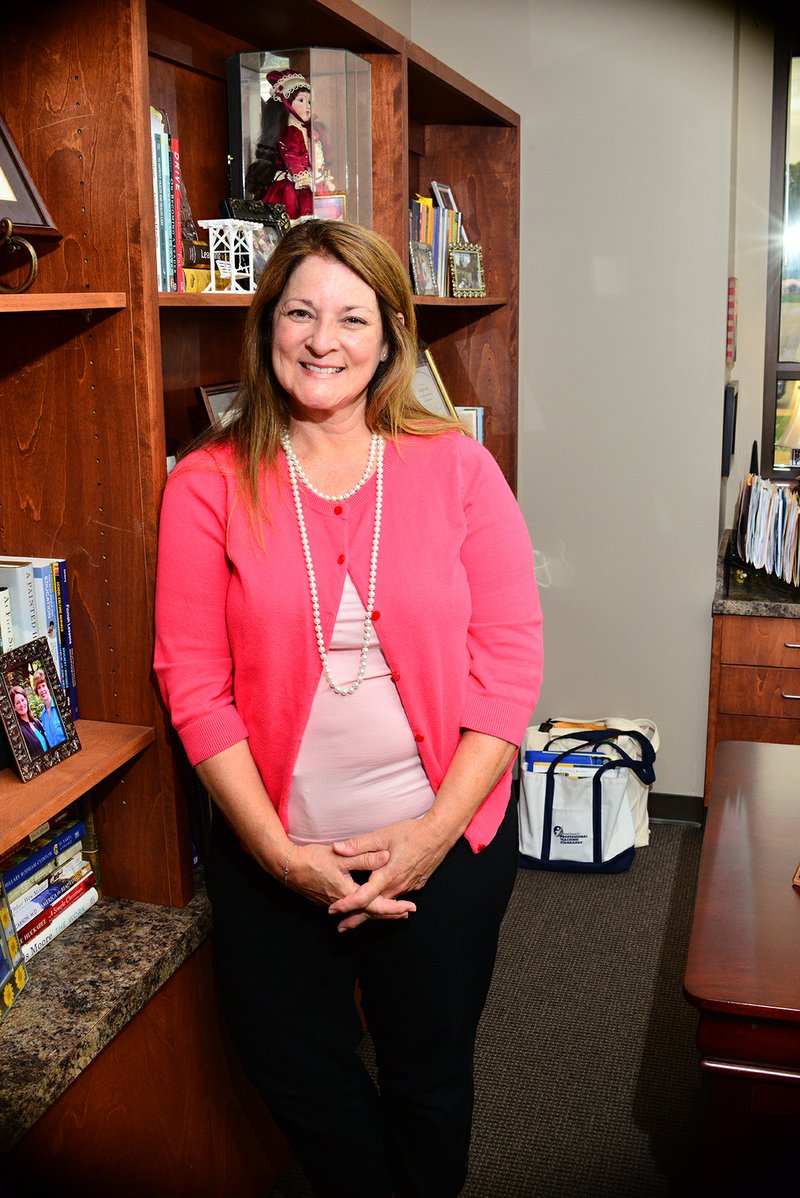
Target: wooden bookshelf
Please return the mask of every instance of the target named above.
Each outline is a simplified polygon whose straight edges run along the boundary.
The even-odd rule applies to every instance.
[[[451,185],[471,239],[481,244],[488,296],[474,299],[417,299],[420,336],[429,345],[453,403],[486,408],[489,446],[513,487],[516,477],[519,207],[519,119],[516,114],[350,0],[227,0],[82,0],[78,5],[45,0],[34,9],[18,5],[4,18],[0,84],[4,120],[63,237],[40,248],[38,277],[27,294],[0,298],[8,332],[3,341],[0,512],[4,552],[67,558],[84,750],[29,784],[0,778],[0,850],[80,794],[92,797],[106,895],[173,907],[187,906],[194,892],[182,755],[153,679],[153,601],[160,499],[166,476],[166,456],[197,432],[197,388],[237,379],[240,335],[250,296],[157,294],[149,104],[167,109],[180,142],[183,177],[195,218],[216,217],[227,192],[226,58],[241,51],[311,45],[345,47],[368,58],[372,69],[373,224],[407,262],[407,210],[413,192],[429,194],[431,179]],[[182,1003],[202,994],[199,1034],[215,1072],[205,1122],[178,1100],[156,1114],[156,1084],[136,1091],[143,1108],[124,1193],[159,1192],[165,1153],[170,1177],[187,1177],[186,1194],[262,1194],[273,1180],[262,1164],[255,1179],[247,1143],[232,1129],[222,1142],[209,1138],[238,1084],[221,1045],[208,953],[194,958],[178,998],[153,998],[126,1034],[124,1051],[136,1067],[151,1056],[154,1027],[159,1041],[179,1035]],[[30,1135],[17,1147],[17,1162],[51,1163],[54,1185],[79,1162],[87,1174],[114,1155],[114,1145],[101,1137],[108,1070],[99,1060],[81,1080],[79,1119],[65,1094],[51,1110],[46,1126],[60,1134]]]

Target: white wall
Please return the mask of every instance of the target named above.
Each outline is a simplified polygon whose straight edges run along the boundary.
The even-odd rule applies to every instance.
[[[545,617],[546,659],[542,698],[535,715],[648,715],[659,724],[658,792],[694,795],[702,794],[711,620],[720,506],[720,465],[727,280],[732,268],[731,197],[736,30],[733,0],[496,0],[488,9],[483,0],[412,0],[412,39],[522,114],[522,152],[520,464],[519,497],[537,549]],[[740,141],[738,169],[759,175],[759,152]],[[734,470],[747,466],[750,425],[743,419]],[[758,91],[758,52],[739,82]],[[746,239],[738,246],[743,308],[747,302],[744,285]],[[757,186],[744,206],[763,203]]]
[[[766,320],[767,244],[769,221],[769,188],[772,116],[773,26],[759,13],[747,9],[741,17],[736,113],[733,193],[735,197],[735,223],[731,272],[738,280],[738,322],[737,359],[729,373],[739,384],[739,397],[736,444],[724,507],[724,526],[730,528],[741,482],[748,469],[753,440],[761,446],[764,356],[764,333]]]

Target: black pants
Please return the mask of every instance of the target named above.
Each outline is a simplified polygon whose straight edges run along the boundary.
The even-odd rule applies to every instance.
[[[208,880],[214,915],[216,960],[224,1006],[242,1063],[294,1149],[317,1193],[328,1198],[455,1198],[466,1177],[473,1103],[473,1055],[475,1036],[491,978],[500,926],[514,883],[517,861],[517,813],[511,803],[496,838],[478,855],[461,838],[422,890],[411,895],[418,909],[404,921],[372,921],[345,933],[337,932],[337,919],[267,876],[240,847],[220,818],[215,820]],[[374,1085],[356,1051],[363,1030],[353,998],[356,979],[376,1054],[379,1090]]]

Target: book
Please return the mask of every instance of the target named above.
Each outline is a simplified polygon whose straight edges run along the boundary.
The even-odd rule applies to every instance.
[[[195,268],[184,268],[183,272],[184,284],[184,288],[187,293],[199,293],[204,291],[210,286],[211,280],[211,274],[210,270]]]
[[[37,612],[41,634],[46,636],[59,680],[66,692],[65,673],[65,659],[62,655],[61,646],[61,632],[59,627],[54,576],[55,559],[34,557],[31,560],[33,567]]]
[[[47,879],[60,869],[69,865],[74,858],[80,858],[83,854],[83,845],[82,840],[78,840],[58,854],[57,858],[45,862],[31,874],[16,885],[7,891],[13,907],[22,899],[27,892]]]
[[[183,269],[201,269],[210,272],[210,265],[211,259],[209,243],[191,239],[183,238],[182,244]]]
[[[173,236],[176,288],[179,292],[185,290],[185,283],[183,277],[183,241],[181,225],[181,173],[179,139],[173,136],[170,141],[170,150],[171,172],[173,183]]]
[[[15,921],[20,942],[23,947],[50,924],[88,890],[94,887],[94,876],[89,870],[83,877],[73,881],[60,891],[58,895],[39,911],[35,912],[23,923],[22,915],[15,915]]]
[[[97,903],[99,897],[96,887],[91,887],[72,903],[26,944],[21,946],[23,956],[26,963],[38,952],[48,944],[58,935],[72,924]]]
[[[28,974],[25,964],[24,955],[17,933],[13,917],[5,890],[0,879],[0,1022],[7,1013],[28,981]]]
[[[161,225],[161,216],[163,208],[163,185],[160,149],[156,140],[157,134],[163,131],[163,122],[160,112],[151,105],[150,110],[151,138],[151,146],[154,204],[154,217],[156,252],[157,283],[159,291],[165,291],[166,267],[164,260],[165,247],[163,241]]]
[[[53,576],[62,658],[66,682],[64,686],[73,720],[79,719],[78,691],[76,673],[67,563],[65,559],[60,558],[53,561]]]
[[[49,831],[35,841],[28,850],[24,850],[6,857],[0,863],[0,873],[7,891],[11,891],[19,884],[49,862],[57,860],[64,850],[83,838],[85,830],[82,821],[75,819],[62,826]]]
[[[4,585],[0,587],[0,652],[5,653],[14,647],[13,629],[9,588]]]
[[[39,636],[40,631],[37,613],[33,567],[30,559],[1,556],[0,561],[0,585],[7,586],[11,607],[14,647],[18,647]]]

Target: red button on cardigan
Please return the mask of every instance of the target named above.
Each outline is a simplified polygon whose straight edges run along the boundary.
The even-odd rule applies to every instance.
[[[377,621],[380,617],[380,612],[375,610],[374,609],[370,617],[373,622]]]
[[[341,515],[344,509],[341,504],[337,504],[334,508],[334,514]]]
[[[340,564],[344,564],[345,560],[345,556],[344,554],[340,554],[337,559],[339,565]]]
[[[417,732],[414,737],[415,741],[418,743],[422,743],[425,738],[423,733]]]

